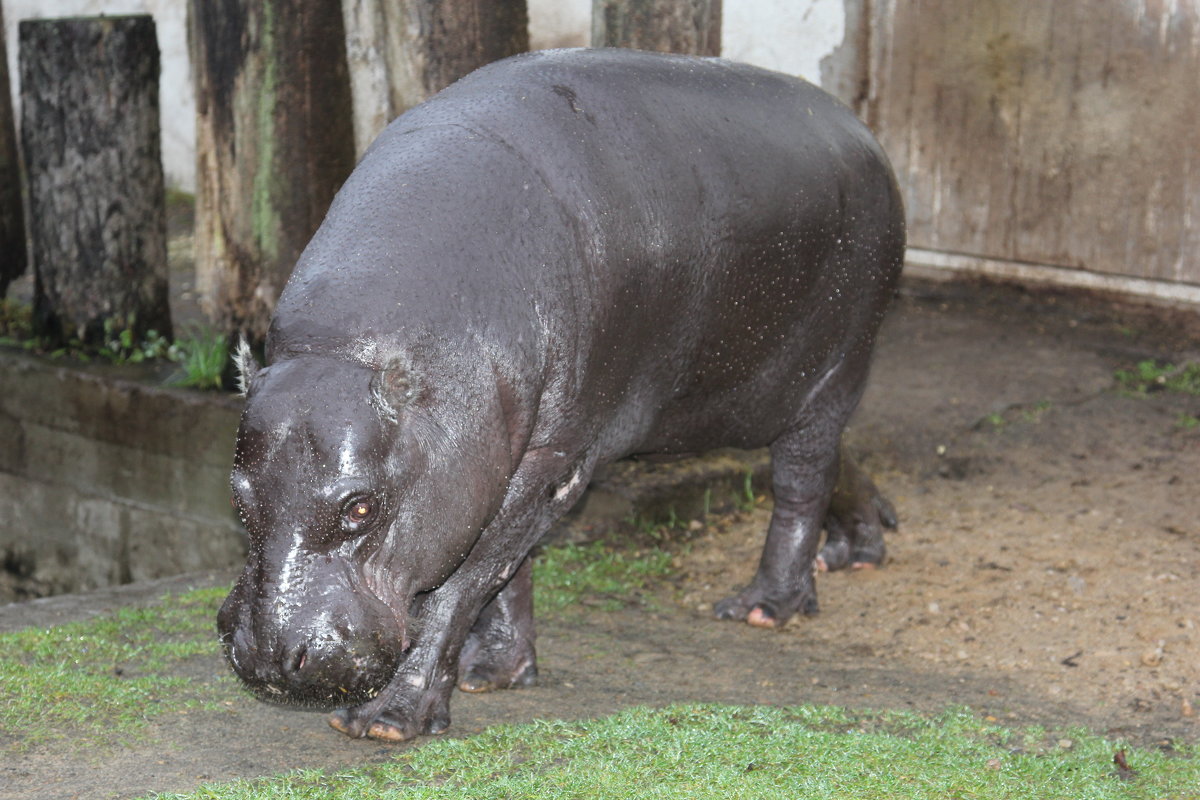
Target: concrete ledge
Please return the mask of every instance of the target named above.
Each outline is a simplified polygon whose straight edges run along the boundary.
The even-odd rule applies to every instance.
[[[244,556],[245,538],[228,501],[228,477],[240,407],[237,398],[160,387],[112,375],[113,369],[47,362],[18,351],[0,350],[0,494],[10,500],[0,505],[0,555],[10,584],[17,577],[25,588],[38,594],[55,594],[240,564]]]
[[[1200,307],[1200,286],[1185,283],[1148,279],[1041,264],[995,259],[978,256],[909,247],[906,256],[905,277],[944,281],[975,275],[1001,279],[1024,284],[1041,284],[1103,292],[1164,305],[1185,307],[1194,310]]]

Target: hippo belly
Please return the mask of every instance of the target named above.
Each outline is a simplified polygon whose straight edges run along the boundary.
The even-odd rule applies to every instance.
[[[342,188],[281,296],[266,344],[267,366],[239,355],[247,395],[232,477],[233,496],[251,539],[250,557],[218,620],[227,655],[237,674],[264,699],[336,709],[330,723],[347,734],[399,740],[446,728],[453,686],[472,691],[527,685],[536,679],[529,554],[543,533],[580,497],[597,465],[634,453],[690,453],[721,446],[771,447],[775,508],[754,582],[717,606],[717,616],[771,628],[817,608],[812,568],[878,563],[883,557],[881,526],[896,520],[876,488],[840,450],[841,433],[862,392],[874,339],[898,278],[904,251],[903,210],[887,160],[869,132],[839,102],[802,80],[721,60],[617,50],[570,50],[528,54],[486,66],[400,117],[382,133]]]

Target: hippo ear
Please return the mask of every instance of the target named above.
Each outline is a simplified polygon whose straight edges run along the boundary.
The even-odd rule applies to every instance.
[[[246,396],[250,384],[259,372],[260,367],[253,357],[250,346],[243,334],[240,338],[234,354],[233,359],[237,373],[238,392],[240,396]]]
[[[396,422],[400,411],[415,397],[415,389],[410,373],[400,359],[394,359],[373,375],[370,384],[370,396],[372,403],[383,417],[392,422]]]

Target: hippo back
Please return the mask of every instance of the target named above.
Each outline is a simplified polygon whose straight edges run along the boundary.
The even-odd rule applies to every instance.
[[[798,78],[721,60],[608,50],[572,50],[525,54],[484,67],[398,118],[369,149],[302,258],[279,303],[271,346],[279,353],[325,348],[411,350],[435,338],[450,349],[483,351],[519,376],[538,376],[532,392],[551,399],[558,431],[609,440],[607,456],[642,450],[694,450],[717,445],[757,445],[773,439],[814,381],[851,350],[868,350],[899,273],[904,239],[901,203],[885,158],[867,129],[831,96]]]

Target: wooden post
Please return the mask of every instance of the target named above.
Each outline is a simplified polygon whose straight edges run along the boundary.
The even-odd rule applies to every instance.
[[[189,30],[197,109],[197,183],[195,247],[198,291],[203,308],[217,326],[228,331],[240,330],[256,343],[264,339],[277,298],[303,249],[322,220],[333,197],[354,164],[352,114],[340,0],[189,0]]]
[[[621,47],[698,55],[719,56],[721,47],[721,0],[593,0],[592,46],[597,47]]]
[[[4,36],[0,35],[0,299],[4,298],[9,284],[24,273],[26,268],[26,245],[22,198],[20,188],[19,165]],[[0,9],[0,34],[4,30],[2,9]]]
[[[528,22],[526,0],[343,0],[355,111],[355,135],[357,151],[361,153],[389,120],[482,65],[528,50]]]
[[[22,117],[21,133],[30,189],[30,214],[35,274],[35,319],[42,334],[55,340],[73,336],[90,345],[103,342],[105,320],[141,338],[149,328],[170,336],[167,278],[165,199],[161,159],[158,92],[159,58],[154,21],[149,15],[90,18],[27,20],[19,23]]]

